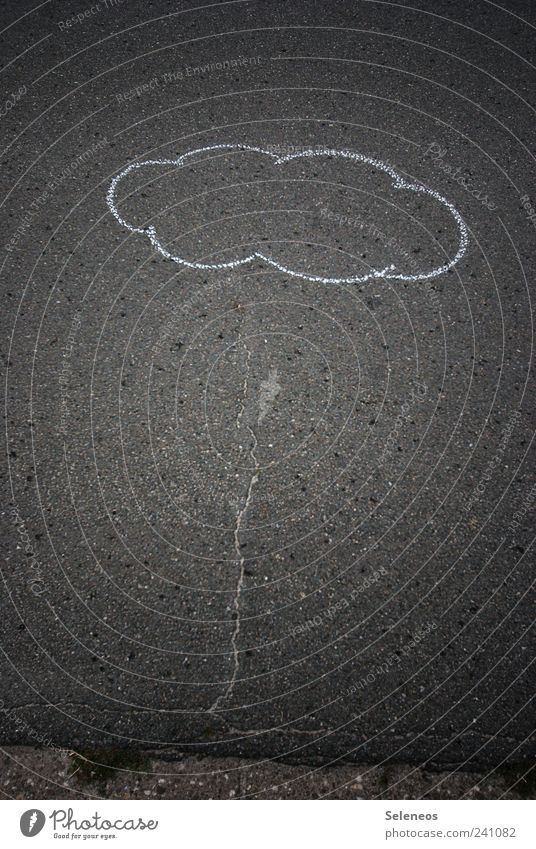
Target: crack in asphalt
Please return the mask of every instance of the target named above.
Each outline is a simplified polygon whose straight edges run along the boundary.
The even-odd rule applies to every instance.
[[[252,427],[246,421],[246,425],[251,437],[251,444],[249,455],[253,462],[254,470],[248,485],[243,506],[237,513],[234,531],[234,546],[239,566],[239,572],[234,599],[235,625],[231,641],[231,646],[233,654],[233,672],[225,691],[217,697],[208,711],[213,712],[217,710],[221,702],[225,701],[232,695],[239,670],[239,658],[238,641],[241,627],[240,616],[240,602],[245,573],[245,558],[242,552],[240,540],[240,532],[244,518],[251,504],[253,493],[253,488],[259,477],[259,464],[255,453],[258,445],[258,439]],[[235,426],[240,429],[248,392],[251,354],[246,344],[240,340],[246,354],[246,371],[243,384],[242,399]]]

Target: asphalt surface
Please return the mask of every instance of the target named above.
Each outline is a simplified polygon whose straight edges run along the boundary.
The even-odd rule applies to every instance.
[[[520,800],[534,798],[534,777],[527,774],[527,764],[477,772],[426,770],[406,764],[341,764],[330,766],[295,764],[270,760],[257,761],[238,758],[179,756],[164,760],[155,759],[145,752],[130,752],[130,760],[118,765],[116,751],[111,764],[102,752],[71,753],[54,749],[17,746],[4,748],[0,756],[0,772],[3,792],[16,799],[186,799],[204,800],[307,799],[321,800],[404,799],[420,800],[453,799],[475,800],[508,799]]]
[[[532,301],[536,215],[534,159],[535,7],[529,2],[284,2],[102,2],[3,3],[5,100],[1,111],[3,196],[2,265],[7,461],[4,504],[0,741],[6,744],[137,747],[164,754],[279,759],[303,764],[383,761],[489,769],[534,758],[534,450]],[[429,194],[398,188],[382,167],[328,155],[287,157],[326,150],[359,152],[445,198],[466,222],[468,243],[455,266],[424,281],[377,277],[354,283],[326,283],[395,266],[394,275],[420,277],[455,257],[461,235],[449,209]],[[105,199],[112,179],[133,162],[169,160],[215,145],[236,146],[195,154],[184,165],[156,164],[131,171],[117,188],[117,206],[134,233],[113,218]],[[167,251],[191,266],[165,259],[146,236],[150,225]],[[293,275],[262,259],[216,268],[258,253],[297,273]]]

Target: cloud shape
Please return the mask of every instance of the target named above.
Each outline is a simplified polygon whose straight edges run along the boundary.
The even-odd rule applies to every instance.
[[[106,196],[108,207],[118,222],[129,231],[147,236],[154,248],[165,258],[192,269],[215,270],[231,269],[260,260],[272,266],[282,273],[313,282],[342,284],[347,283],[360,283],[379,278],[415,282],[440,276],[456,265],[466,252],[468,241],[468,229],[462,217],[453,204],[438,192],[416,182],[409,182],[386,163],[351,150],[320,149],[306,150],[282,156],[269,150],[244,144],[218,144],[193,150],[173,159],[150,159],[128,165],[112,180]],[[390,176],[394,188],[429,196],[448,210],[457,225],[459,242],[455,255],[445,263],[430,270],[412,274],[397,273],[395,265],[389,265],[381,269],[373,268],[365,274],[342,277],[331,277],[311,274],[284,266],[272,257],[258,251],[242,258],[220,263],[207,263],[193,262],[169,252],[162,244],[153,225],[138,227],[126,221],[117,210],[116,193],[119,183],[131,172],[154,166],[184,166],[194,156],[215,151],[234,151],[253,152],[271,157],[276,166],[281,166],[292,160],[316,157],[331,157],[351,160],[357,163],[370,165]]]

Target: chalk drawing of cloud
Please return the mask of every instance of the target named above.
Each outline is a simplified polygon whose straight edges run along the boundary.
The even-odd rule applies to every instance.
[[[129,231],[147,236],[154,248],[165,258],[191,269],[215,270],[232,269],[259,260],[268,264],[285,274],[314,282],[341,284],[348,283],[361,283],[377,278],[415,282],[435,278],[453,268],[465,254],[468,242],[468,229],[461,215],[451,202],[436,191],[416,182],[409,182],[386,163],[351,150],[318,149],[302,151],[283,156],[259,147],[242,144],[218,144],[190,151],[174,159],[150,159],[128,165],[112,180],[107,195],[107,205],[117,221]],[[275,166],[282,166],[292,160],[316,157],[340,158],[372,166],[390,176],[394,189],[408,191],[429,196],[448,210],[457,225],[459,241],[456,253],[445,264],[417,273],[409,274],[399,273],[393,264],[380,269],[373,268],[366,273],[343,277],[332,277],[310,274],[283,265],[270,256],[257,251],[239,259],[212,264],[190,261],[184,257],[172,254],[163,246],[153,225],[138,227],[125,220],[119,213],[116,203],[116,193],[119,183],[131,172],[155,166],[175,166],[179,168],[188,163],[193,156],[215,151],[249,151],[271,157]]]

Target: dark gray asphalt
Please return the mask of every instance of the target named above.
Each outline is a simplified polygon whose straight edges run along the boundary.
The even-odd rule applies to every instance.
[[[341,760],[494,767],[533,758],[534,509],[532,327],[536,201],[534,162],[536,10],[531,2],[273,2],[81,2],[3,3],[5,97],[1,110],[3,196],[2,265],[7,461],[5,480],[0,739],[5,744],[134,746],[164,754],[275,758],[311,763]],[[288,155],[309,148],[350,149],[381,161],[449,199],[469,227],[468,250],[455,267],[427,282],[378,279],[343,285],[306,281],[259,261],[222,271],[184,268],[162,257],[143,235],[122,228],[105,205],[109,181],[133,160],[170,158],[214,144],[248,144]],[[164,246],[193,262],[222,263],[257,251],[307,275],[345,277],[392,264],[405,276],[433,268],[455,254],[459,239],[450,213],[427,195],[396,191],[383,171],[344,160],[300,158],[276,167],[261,153],[216,154],[183,170],[159,165],[127,177],[118,194],[121,211],[136,227],[153,223]]]

